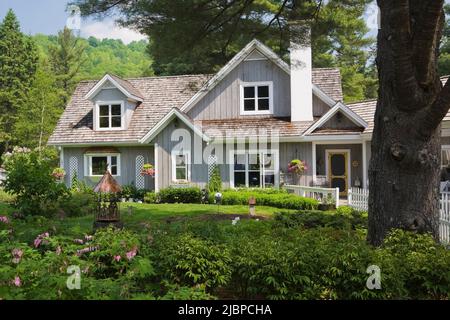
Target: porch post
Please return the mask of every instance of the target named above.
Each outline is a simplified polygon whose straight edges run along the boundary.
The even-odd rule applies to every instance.
[[[313,174],[312,172],[313,186],[317,185],[316,184],[317,177],[316,174],[317,172],[316,167],[317,163],[316,162],[316,142],[313,141],[312,144],[312,168]]]
[[[64,148],[62,147],[60,147],[60,167],[63,168],[64,168]]]
[[[157,193],[160,191],[159,188],[159,178],[160,174],[159,157],[159,147],[158,143],[155,143],[154,146],[154,154],[155,172],[154,182],[155,184],[155,193]]]
[[[363,177],[363,184],[362,188],[365,189],[367,189],[367,176],[368,172],[367,157],[367,144],[365,140],[363,140],[362,145],[362,159],[363,165],[362,163]]]

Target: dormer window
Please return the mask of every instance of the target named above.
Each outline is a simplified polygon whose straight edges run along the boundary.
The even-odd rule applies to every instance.
[[[124,127],[124,101],[116,101],[114,102],[98,102],[96,106],[96,130],[122,130]]]
[[[252,115],[273,114],[273,82],[258,82],[256,83],[241,83],[241,115]]]

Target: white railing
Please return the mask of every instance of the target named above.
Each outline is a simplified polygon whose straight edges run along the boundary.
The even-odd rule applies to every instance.
[[[289,191],[302,197],[312,198],[322,202],[326,201],[331,198],[335,203],[337,208],[340,205],[339,200],[339,188],[326,188],[312,187],[293,185],[285,185],[284,188]]]
[[[348,193],[348,205],[351,207],[361,211],[368,211],[369,192],[368,189],[355,188],[351,188]]]
[[[440,194],[440,219],[439,230],[440,238],[441,242],[448,243],[450,243],[450,193],[448,192],[444,192]]]
[[[440,194],[440,217],[439,230],[440,238],[441,242],[446,243],[450,243],[450,192],[444,192]],[[368,205],[369,193],[368,189],[352,188],[349,192],[348,201],[348,205],[358,210],[368,211]]]

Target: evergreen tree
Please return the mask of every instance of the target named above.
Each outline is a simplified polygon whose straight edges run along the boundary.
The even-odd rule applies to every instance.
[[[49,49],[49,60],[51,64],[51,69],[56,78],[56,85],[61,91],[61,105],[65,108],[69,99],[75,88],[77,81],[76,77],[78,74],[85,60],[84,56],[86,45],[80,41],[80,39],[74,35],[70,29],[65,28],[58,33],[57,41],[57,45],[52,45]]]
[[[32,40],[21,32],[19,23],[13,11],[9,10],[6,16],[0,26],[0,140],[2,145],[3,151],[9,149],[13,138],[12,133],[17,117],[17,110],[26,103],[28,93],[34,80],[38,61],[38,56],[36,48]]]
[[[317,0],[254,0],[230,1],[214,0],[210,1],[198,0],[124,0],[118,2],[114,0],[74,0],[75,4],[79,5],[84,15],[106,14],[119,11],[124,15],[119,22],[123,25],[134,28],[150,37],[149,52],[153,59],[153,69],[157,75],[169,75],[199,73],[214,73],[224,65],[244,46],[254,38],[259,39],[287,60],[290,43],[289,21],[310,19],[312,28],[312,42],[314,62],[314,67],[342,67],[344,92],[347,101],[361,100],[366,98],[365,93],[375,91],[367,87],[372,81],[366,82],[364,70],[368,56],[366,50],[375,40],[366,38],[367,29],[363,15],[366,7],[372,0],[331,0],[327,1]]]

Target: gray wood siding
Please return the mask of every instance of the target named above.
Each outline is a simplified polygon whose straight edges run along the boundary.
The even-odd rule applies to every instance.
[[[154,155],[153,146],[149,146],[145,147],[124,147],[118,148],[121,154],[121,176],[115,177],[121,186],[134,184],[136,180],[136,157],[140,155],[144,156],[145,162],[154,164]],[[65,184],[70,185],[69,177],[70,167],[70,159],[73,157],[77,158],[78,166],[77,175],[79,179],[84,181],[89,185],[94,186],[99,182],[100,178],[96,177],[91,177],[85,176],[85,159],[84,155],[87,148],[64,148],[64,168],[67,173]],[[152,190],[154,189],[154,179],[146,176],[145,181],[145,188]]]
[[[300,183],[306,186],[311,186],[313,181],[312,176],[312,143],[280,143],[279,149],[280,159],[280,171],[284,173],[284,174],[288,174],[288,165],[292,160],[297,159],[304,161],[308,164],[308,169],[306,173],[301,176]]]
[[[195,141],[193,132],[189,128],[179,121],[176,128],[174,120],[155,138],[154,143],[158,144],[158,181],[159,189],[167,188],[173,183],[172,170],[172,160],[171,156],[173,149],[181,141],[172,141],[172,133],[177,129],[184,129],[189,132],[191,139],[191,180],[190,182],[203,188],[206,184],[208,180],[208,165],[203,160],[202,155],[195,152]],[[205,142],[200,142],[202,145],[202,153],[205,146]],[[197,141],[201,141],[201,138],[197,137]]]
[[[362,170],[363,166],[362,159],[362,145],[360,144],[339,145],[335,145],[317,145],[316,148],[317,174],[323,176],[327,176],[326,167],[326,161],[329,161],[326,158],[326,150],[345,149],[350,149],[350,158],[351,182],[351,186],[353,186],[356,179],[358,177],[362,184],[363,177]],[[353,161],[358,161],[359,164],[357,168],[352,166]]]
[[[98,101],[106,102],[113,101],[123,101],[124,103],[125,115],[124,113],[125,129],[129,126],[135,109],[137,105],[133,102],[128,101],[128,99],[120,90],[116,89],[102,89],[93,99],[94,103]]]
[[[196,120],[229,119],[237,119],[246,117],[240,115],[240,86],[241,82],[273,81],[274,103],[274,115],[278,117],[290,117],[290,79],[288,75],[271,61],[267,60],[259,60],[257,61],[244,61],[229,74],[210,92],[195,106],[189,111],[189,115]]]
[[[358,128],[359,126],[346,117],[344,114],[341,114],[341,118],[339,119],[337,114],[336,114],[318,129],[349,129]]]
[[[321,117],[327,113],[331,108],[331,107],[314,95],[313,98],[313,116],[316,117]]]

